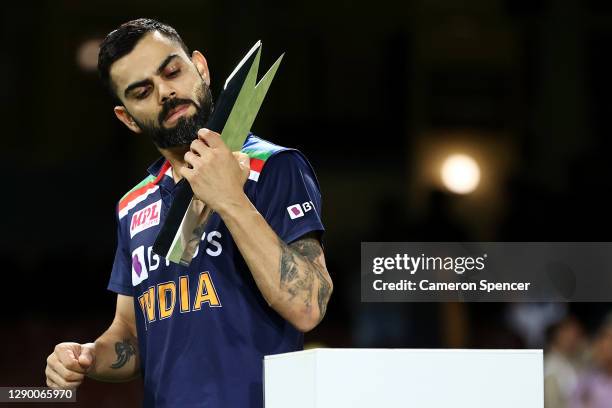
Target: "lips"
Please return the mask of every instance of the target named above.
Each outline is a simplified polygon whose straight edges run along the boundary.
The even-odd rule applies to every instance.
[[[189,104],[181,104],[170,110],[167,115],[165,119],[165,122],[171,122],[175,120],[179,117],[189,108]]]

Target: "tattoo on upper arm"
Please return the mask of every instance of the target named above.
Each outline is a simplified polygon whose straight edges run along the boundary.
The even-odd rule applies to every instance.
[[[110,367],[114,369],[118,369],[124,366],[130,359],[130,358],[136,354],[136,349],[134,345],[127,339],[122,342],[115,342],[115,350],[117,355],[117,359]]]
[[[331,291],[331,285],[325,277],[323,271],[323,266],[316,260],[323,256],[322,250],[318,240],[311,238],[304,238],[288,245],[280,240],[281,251],[280,272],[280,277],[281,287],[284,287],[291,296],[291,300],[297,296],[303,299],[306,306],[310,307],[315,280],[318,284],[317,301],[320,313],[320,319],[322,319],[326,311],[327,304]],[[301,269],[297,267],[300,260],[308,266]]]

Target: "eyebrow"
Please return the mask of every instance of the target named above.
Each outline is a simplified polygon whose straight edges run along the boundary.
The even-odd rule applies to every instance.
[[[138,81],[134,82],[127,86],[124,92],[124,96],[127,97],[129,92],[136,88],[152,83],[150,79],[145,79]],[[164,59],[164,60],[159,66],[156,71],[156,75],[159,75],[172,60],[179,56],[176,54],[171,54]]]

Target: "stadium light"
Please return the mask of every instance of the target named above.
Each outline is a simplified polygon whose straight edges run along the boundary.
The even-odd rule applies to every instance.
[[[462,194],[467,194],[471,193],[478,187],[480,180],[480,168],[477,162],[471,157],[465,154],[452,154],[445,159],[441,167],[441,176],[444,186],[453,193]]]

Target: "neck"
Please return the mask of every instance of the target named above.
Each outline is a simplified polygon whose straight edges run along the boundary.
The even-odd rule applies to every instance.
[[[164,148],[165,149],[160,148],[158,149],[164,158],[169,161],[172,168],[172,173],[175,183],[177,183],[183,178],[180,174],[179,170],[185,163],[184,159],[184,155],[190,148],[186,146],[180,146],[182,147]]]

